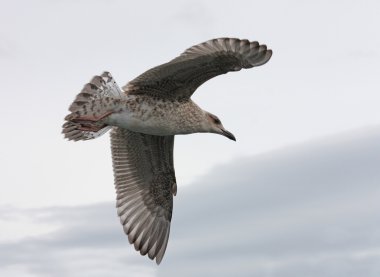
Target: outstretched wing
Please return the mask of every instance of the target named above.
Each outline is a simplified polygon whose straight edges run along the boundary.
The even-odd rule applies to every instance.
[[[153,68],[147,71],[130,82],[122,88],[129,94],[143,94],[155,97],[170,99],[188,99],[198,87],[208,80],[219,75],[232,71],[238,71],[244,68],[250,68],[265,64],[271,57],[272,51],[267,49],[266,45],[260,45],[255,41],[241,40],[234,38],[220,38],[207,41],[188,49],[178,57],[169,62]]]
[[[132,132],[128,130],[115,127],[112,131],[111,136],[111,143],[114,173],[116,192],[117,190],[117,210],[124,230],[128,237],[130,243],[134,245],[136,250],[140,252],[142,256],[148,254],[150,259],[156,259],[156,263],[159,264],[163,257],[167,246],[169,235],[173,204],[173,194],[176,195],[176,183],[173,162],[173,154],[174,136],[155,136]]]

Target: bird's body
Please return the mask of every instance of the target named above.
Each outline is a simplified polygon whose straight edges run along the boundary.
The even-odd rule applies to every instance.
[[[188,134],[202,131],[202,121],[205,116],[204,111],[192,101],[174,101],[162,99],[155,99],[148,96],[132,95],[127,95],[126,99],[120,102],[118,110],[106,118],[104,122],[109,125],[121,127],[132,131],[146,134],[163,136],[181,134]]]
[[[228,72],[262,65],[270,59],[272,52],[259,43],[230,38],[222,38],[208,41],[190,48],[173,60],[149,70],[136,78],[120,89],[109,73],[105,71],[101,76],[96,76],[83,88],[69,108],[70,114],[66,116],[62,131],[70,141],[94,139],[111,129],[111,144],[117,201],[118,215],[129,240],[142,255],[147,255],[159,264],[164,256],[169,236],[173,204],[173,197],[177,192],[177,187],[173,162],[174,135],[204,132],[220,134],[235,141],[233,134],[226,130],[216,116],[202,109],[191,100],[191,96],[198,87],[209,79]]]

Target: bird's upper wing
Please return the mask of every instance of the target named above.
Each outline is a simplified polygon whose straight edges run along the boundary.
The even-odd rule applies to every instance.
[[[128,130],[115,127],[112,131],[111,136],[111,145],[114,171],[115,185],[117,193],[117,210],[125,232],[128,236],[129,242],[135,246],[135,249],[143,255],[148,254],[150,259],[156,258],[157,265],[161,262],[167,246],[170,229],[170,224],[172,215],[173,201],[173,194],[176,195],[176,183],[173,162],[173,154],[174,136],[156,136],[137,133]]]
[[[272,51],[267,49],[266,45],[259,45],[257,41],[252,42],[231,38],[220,38],[207,41],[189,48],[179,56],[169,62],[153,68],[147,71],[130,82],[122,88],[129,94],[143,94],[155,97],[169,99],[188,99],[199,86],[208,80],[219,75],[232,71],[238,71],[244,68],[250,68],[264,64],[271,58]]]

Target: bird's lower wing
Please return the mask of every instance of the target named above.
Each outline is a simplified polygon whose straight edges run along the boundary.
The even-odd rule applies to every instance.
[[[115,184],[117,195],[117,210],[124,230],[128,237],[130,243],[134,245],[136,250],[140,251],[141,255],[148,255],[150,259],[156,259],[157,265],[161,262],[167,246],[170,229],[170,224],[172,215],[173,201],[173,196],[176,192],[176,183],[173,162],[173,154],[174,136],[155,136],[132,132],[128,130],[116,127],[112,130],[111,137],[111,142]]]
[[[261,45],[256,41],[251,42],[247,40],[242,40],[234,38],[220,38],[207,41],[189,48],[179,56],[169,62],[153,68],[140,75],[122,88],[129,94],[142,94],[160,98],[171,99],[188,99],[198,87],[208,80],[219,75],[234,71],[238,71],[244,68],[250,68],[265,64],[271,57],[272,51],[267,49],[266,45]]]

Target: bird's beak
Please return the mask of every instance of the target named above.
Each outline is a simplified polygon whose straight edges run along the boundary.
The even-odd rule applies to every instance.
[[[226,137],[234,141],[236,141],[236,139],[234,135],[230,132],[226,130],[222,129],[221,131],[223,132],[221,134]]]

